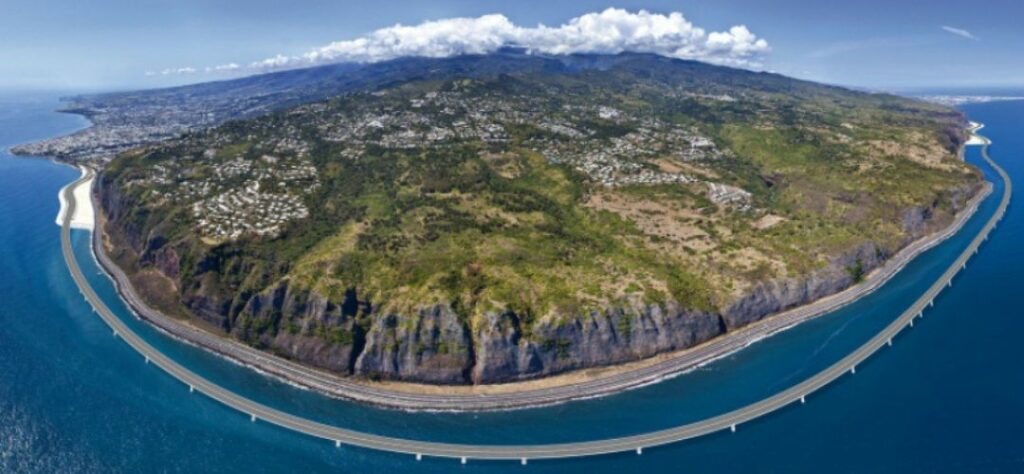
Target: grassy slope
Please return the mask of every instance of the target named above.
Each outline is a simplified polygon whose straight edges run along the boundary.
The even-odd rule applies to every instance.
[[[551,103],[550,115],[564,114],[561,104],[611,104],[623,110],[650,113],[670,123],[698,127],[735,155],[701,166],[724,182],[752,191],[759,213],[745,214],[709,204],[700,189],[684,186],[624,187],[612,193],[642,202],[664,203],[701,214],[697,219],[664,214],[704,233],[701,251],[654,236],[623,215],[581,205],[590,194],[601,191],[567,166],[550,164],[530,145],[536,137],[552,138],[530,125],[507,126],[512,139],[501,145],[463,140],[440,147],[399,150],[369,146],[360,160],[338,159],[342,145],[324,141],[313,124],[335,112],[402,107],[411,96],[465,82],[412,82],[385,96],[360,95],[329,101],[317,112],[284,113],[226,126],[144,154],[127,155],[112,163],[105,176],[140,204],[121,220],[149,236],[160,235],[180,254],[182,292],[199,292],[228,300],[236,311],[245,298],[285,278],[339,302],[353,288],[365,299],[402,314],[436,302],[449,302],[465,318],[499,308],[512,309],[530,319],[549,314],[570,316],[635,297],[654,302],[674,299],[685,307],[707,309],[721,306],[748,285],[770,278],[802,275],[825,264],[833,256],[868,240],[893,251],[907,238],[901,223],[904,209],[938,203],[937,216],[949,212],[948,196],[957,188],[977,182],[977,174],[955,161],[946,130],[959,120],[947,110],[891,97],[861,94],[764,75],[739,74],[719,81],[694,79],[660,62],[567,76],[525,75],[472,82],[470,95],[512,98],[535,93]],[[290,129],[313,145],[310,158],[321,174],[322,187],[307,197],[313,217],[291,223],[279,238],[252,238],[212,245],[197,238],[185,202],[153,199],[147,186],[128,186],[158,162],[181,167],[178,183],[203,176],[212,164],[239,156],[254,160],[267,151],[263,143]],[[885,154],[865,145],[876,139],[940,150],[939,165],[924,165],[898,153]],[[708,94],[746,94],[736,102],[709,101],[689,96],[667,98],[666,89],[681,88]],[[766,212],[786,219],[767,230],[756,229],[752,222]],[[611,136],[623,133],[612,124],[591,122],[587,125]],[[198,156],[211,145],[218,149],[217,158],[205,161]]]

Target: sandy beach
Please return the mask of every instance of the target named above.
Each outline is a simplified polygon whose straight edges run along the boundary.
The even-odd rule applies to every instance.
[[[73,192],[76,203],[74,214],[69,225],[74,229],[93,230],[95,226],[95,216],[93,204],[90,197],[95,179],[94,173],[89,179],[75,188]],[[67,207],[67,203],[64,198],[64,193],[66,186],[59,191],[58,196],[60,203],[60,208],[55,220],[55,222],[58,226],[62,226]],[[82,178],[91,172],[84,167],[79,167]]]
[[[971,121],[969,130],[970,136],[968,140],[965,144],[967,146],[980,146],[985,145],[990,143],[990,140],[984,137],[977,134],[978,131],[984,128],[984,124]]]

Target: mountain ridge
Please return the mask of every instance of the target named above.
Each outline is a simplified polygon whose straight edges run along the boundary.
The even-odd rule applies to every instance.
[[[849,287],[908,243],[946,224],[981,187],[978,173],[956,159],[964,118],[950,109],[885,95],[867,94],[778,76],[647,55],[581,56],[556,59],[502,54],[442,59],[410,58],[343,71],[320,90],[243,99],[255,117],[185,126],[181,136],[141,147],[126,144],[100,175],[99,192],[113,258],[131,276],[141,295],[156,307],[185,318],[196,318],[232,337],[298,361],[354,377],[448,384],[508,382],[635,360],[695,345],[781,310],[810,302]],[[244,85],[326,73],[322,69],[257,77]],[[350,92],[288,107],[340,84]],[[204,86],[210,94],[226,84]]]

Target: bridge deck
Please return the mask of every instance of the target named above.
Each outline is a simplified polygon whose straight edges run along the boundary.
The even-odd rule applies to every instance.
[[[999,174],[1005,186],[998,208],[968,246],[948,268],[919,298],[896,319],[859,348],[824,370],[789,388],[752,404],[717,416],[671,428],[630,436],[583,442],[536,445],[476,445],[419,441],[376,435],[324,424],[284,412],[253,401],[219,386],[184,367],[160,352],[135,333],[110,310],[89,284],[76,261],[71,244],[70,220],[76,204],[73,192],[78,185],[92,177],[92,170],[63,191],[69,207],[62,223],[61,237],[63,256],[74,280],[87,301],[114,333],[147,359],[189,387],[190,391],[198,391],[251,417],[253,421],[262,420],[291,430],[327,440],[333,443],[413,455],[453,458],[464,461],[469,459],[512,460],[523,462],[529,459],[568,458],[622,452],[640,452],[644,448],[676,442],[728,429],[733,430],[738,425],[768,414],[795,402],[802,402],[806,396],[847,373],[854,373],[857,366],[885,345],[924,311],[941,291],[948,286],[1004,216],[1012,196],[1012,183],[1007,173],[990,158],[987,143],[982,149],[982,156]]]

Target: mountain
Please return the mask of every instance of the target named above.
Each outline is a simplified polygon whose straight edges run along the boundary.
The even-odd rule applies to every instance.
[[[669,60],[655,56],[638,54],[546,56],[528,54],[509,48],[496,53],[487,55],[466,55],[440,59],[426,58],[404,58],[372,64],[337,64],[269,73],[235,79],[160,89],[81,95],[66,98],[65,112],[80,114],[89,118],[94,126],[70,135],[15,147],[11,150],[17,154],[55,157],[70,162],[105,162],[120,152],[219,124],[227,120],[252,118],[277,110],[350,93],[373,90],[412,80],[433,80],[454,77],[492,77],[502,74],[520,73],[559,74],[624,67],[640,58],[664,63],[650,74],[685,74],[672,79],[693,87],[707,89],[717,85],[783,92],[806,98],[825,89],[837,94],[848,92],[843,89],[790,79],[776,74],[752,72],[714,66],[694,61]],[[671,61],[671,67],[665,67],[665,61]]]
[[[122,144],[102,172],[98,189],[108,252],[151,305],[254,346],[308,364],[353,377],[449,384],[505,382],[630,361],[698,344],[776,312],[833,294],[855,283],[909,243],[947,225],[982,186],[981,174],[958,158],[965,119],[953,109],[888,95],[870,94],[768,74],[639,54],[546,57],[505,52],[499,54],[323,67],[171,89],[76,98],[74,107],[108,121],[99,127],[131,126],[180,110],[176,137]],[[107,162],[111,148],[71,159]]]

